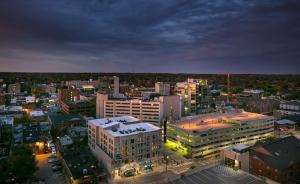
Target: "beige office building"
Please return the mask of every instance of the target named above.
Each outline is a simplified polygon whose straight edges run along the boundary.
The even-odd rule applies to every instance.
[[[129,100],[125,99],[109,99],[109,95],[105,94],[97,93],[96,114],[97,118],[111,117],[126,116],[132,116],[141,120],[147,122],[153,123],[159,125],[163,120],[169,118],[172,114],[172,119],[179,119],[181,116],[181,111],[180,98],[176,96],[162,96],[154,100],[150,101],[146,101],[138,99],[133,99]]]
[[[124,116],[120,117],[108,118],[89,120],[88,123],[88,144],[93,153],[97,158],[113,176],[121,176],[129,170],[134,172],[134,174],[143,172],[145,164],[155,165],[161,158],[161,129],[151,124],[142,122],[134,117],[128,116]]]

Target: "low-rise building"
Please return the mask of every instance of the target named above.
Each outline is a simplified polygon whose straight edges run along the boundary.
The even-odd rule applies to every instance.
[[[283,137],[287,135],[292,133],[295,130],[296,126],[296,122],[286,119],[282,119],[280,120],[276,120],[274,126],[274,133],[275,137]]]
[[[86,127],[86,121],[82,115],[74,115],[56,114],[51,114],[48,116],[48,120],[52,128],[60,129],[61,130],[70,128],[75,127]]]
[[[259,142],[252,147],[249,152],[249,157],[250,173],[259,176],[265,177],[280,183],[289,183],[299,181],[300,177],[300,158],[299,154],[300,150],[300,140],[293,136],[289,136],[284,138],[262,142]]]
[[[134,170],[134,173],[142,171],[144,167],[138,164],[149,163],[155,164],[161,157],[161,129],[151,124],[142,122],[140,120],[130,116],[123,116],[119,117],[108,118],[89,120],[88,123],[88,143],[90,148],[94,154],[105,166],[108,172],[112,174],[112,176],[121,176],[129,170]]]
[[[234,169],[239,169],[249,172],[249,146],[242,144],[238,144],[231,147],[225,148],[225,149],[221,151],[221,159],[224,164]]]
[[[274,128],[274,117],[241,111],[230,111],[232,112],[218,113],[214,113],[183,118],[179,121],[167,124],[167,131],[166,135],[168,140],[177,144],[179,149],[184,150],[187,157],[207,157],[219,155],[221,150],[236,144],[252,144],[259,140],[273,136]]]
[[[282,117],[293,116],[300,115],[300,102],[298,101],[284,101],[286,102],[281,102],[280,105],[279,109],[274,111],[275,116],[279,118]]]

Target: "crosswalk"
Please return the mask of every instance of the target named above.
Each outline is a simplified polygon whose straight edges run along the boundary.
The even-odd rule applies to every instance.
[[[231,177],[235,176],[239,174],[239,171],[236,171],[231,168],[227,167],[223,165],[218,165],[214,167],[214,171],[218,174],[222,174],[220,175],[227,177]]]

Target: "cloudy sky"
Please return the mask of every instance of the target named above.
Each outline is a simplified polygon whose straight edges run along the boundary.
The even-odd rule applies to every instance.
[[[0,5],[0,71],[37,72],[155,72],[188,73],[277,73],[283,74],[300,73],[300,0],[295,0],[1,0]]]

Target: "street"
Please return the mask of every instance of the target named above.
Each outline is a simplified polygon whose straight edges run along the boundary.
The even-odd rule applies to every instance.
[[[35,176],[38,178],[45,179],[45,183],[48,184],[65,184],[67,183],[65,177],[65,176],[62,171],[53,172],[51,168],[51,164],[49,163],[48,162],[48,158],[49,154],[44,154],[40,155],[36,155],[36,159],[38,162],[38,166],[39,170],[36,172]]]

